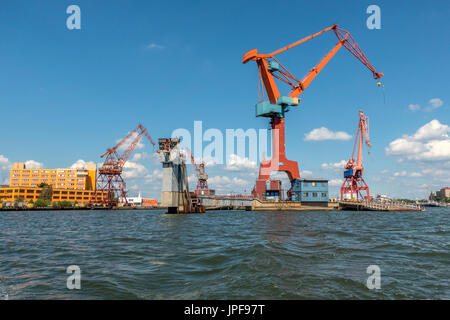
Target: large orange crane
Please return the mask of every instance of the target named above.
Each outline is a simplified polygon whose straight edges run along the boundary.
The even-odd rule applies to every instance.
[[[370,199],[369,188],[363,178],[363,172],[362,155],[363,141],[365,136],[365,142],[368,147],[372,147],[369,137],[369,126],[368,117],[364,115],[363,111],[359,111],[359,117],[360,117],[353,150],[352,155],[345,167],[344,176],[345,179],[341,187],[341,200],[348,199],[354,199],[354,195],[356,195],[356,200],[364,199]],[[357,156],[356,161],[354,157],[356,148],[357,150]],[[366,191],[366,197],[363,196],[363,191]]]
[[[270,174],[275,171],[281,171],[286,172],[291,182],[296,179],[300,178],[298,164],[296,161],[288,160],[285,153],[285,112],[289,111],[289,107],[298,106],[299,102],[299,95],[309,86],[312,81],[341,47],[345,47],[372,72],[375,79],[381,78],[384,73],[378,73],[370,63],[355,41],[348,31],[340,28],[335,24],[321,31],[298,41],[292,44],[268,54],[258,53],[257,49],[249,50],[243,57],[242,61],[244,64],[250,61],[256,61],[259,70],[260,98],[262,95],[262,100],[259,99],[256,109],[256,117],[269,117],[272,131],[272,158],[269,160],[262,160],[260,164],[259,174],[253,194],[258,197],[262,197],[262,195],[266,190],[266,181],[270,178]],[[337,43],[329,53],[312,69],[307,74],[302,80],[296,78],[274,57],[277,55],[296,46],[320,35],[332,29],[338,39]],[[275,82],[275,78],[282,81],[290,86],[290,91],[287,96],[282,97]],[[265,96],[262,87],[263,85],[269,101],[265,101]]]
[[[126,184],[122,177],[122,173],[126,162],[141,139],[144,134],[153,146],[155,145],[147,130],[140,124],[124,138],[118,142],[116,146],[107,150],[107,152],[100,156],[105,159],[103,164],[99,169],[96,184],[96,189],[93,196],[94,202],[99,203],[105,206],[112,207],[117,205],[117,200],[121,200],[127,205],[126,190]],[[120,155],[118,151],[120,147],[124,146],[127,141],[135,135],[136,135],[127,148]]]
[[[200,195],[205,195],[214,194],[214,190],[210,190],[208,186],[207,179],[208,181],[208,176],[206,173],[205,167],[205,163],[203,161],[198,165],[197,165],[193,156],[189,148],[186,148],[189,157],[190,157],[197,179],[197,186],[195,190],[195,194]]]

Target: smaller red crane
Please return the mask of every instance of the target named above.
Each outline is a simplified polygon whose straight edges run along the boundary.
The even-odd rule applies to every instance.
[[[95,191],[93,197],[94,201],[98,203],[97,198],[99,195],[101,198],[101,204],[110,207],[117,206],[117,199],[121,200],[126,204],[128,204],[126,196],[126,184],[122,177],[122,172],[126,162],[144,134],[154,147],[155,144],[145,128],[140,124],[124,138],[118,142],[116,146],[107,150],[107,152],[100,156],[103,158],[106,157],[103,165],[99,168]],[[140,131],[122,154],[118,154],[118,149],[126,143],[134,135],[139,131]]]
[[[344,176],[345,180],[341,187],[341,200],[347,199],[354,199],[355,194],[357,200],[370,199],[369,188],[363,178],[362,152],[363,144],[363,140],[365,135],[365,142],[368,147],[372,147],[370,143],[369,134],[369,126],[368,117],[364,115],[363,111],[359,111],[359,115],[360,117],[357,131],[352,155],[351,157],[345,166]],[[355,151],[357,146],[358,146],[356,162],[354,158]],[[362,196],[364,191],[366,192],[366,197]]]
[[[198,195],[207,195],[214,194],[214,190],[210,190],[207,183],[208,177],[205,170],[205,164],[203,161],[198,165],[197,165],[193,156],[189,148],[186,147],[187,152],[192,164],[197,177],[197,186],[195,190],[195,194]]]

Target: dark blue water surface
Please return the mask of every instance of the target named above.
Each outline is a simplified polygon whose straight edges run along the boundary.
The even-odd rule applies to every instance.
[[[266,212],[218,211],[194,215],[166,215],[162,210],[100,211],[66,211],[0,212],[0,299],[373,299],[450,299],[450,208],[430,208],[425,212],[406,213],[380,212]],[[68,275],[65,270],[71,264],[81,268],[81,290],[68,290],[66,284]],[[369,290],[366,285],[368,265],[378,265],[381,271],[381,289]]]

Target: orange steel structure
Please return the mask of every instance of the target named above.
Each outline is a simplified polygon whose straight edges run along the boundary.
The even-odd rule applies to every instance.
[[[384,74],[376,72],[349,32],[340,28],[336,24],[269,54],[258,53],[257,49],[251,50],[244,54],[242,61],[244,64],[250,61],[256,61],[259,72],[259,77],[260,91],[262,94],[262,101],[256,105],[256,116],[269,117],[272,131],[272,158],[268,160],[263,159],[260,164],[259,175],[257,183],[270,179],[270,174],[274,171],[281,171],[286,172],[291,182],[292,180],[300,178],[298,163],[287,159],[285,152],[285,126],[284,115],[288,108],[299,104],[299,100],[298,96],[309,86],[312,81],[341,47],[345,47],[372,72],[375,79],[381,78]],[[329,53],[301,80],[294,77],[275,57],[277,55],[296,46],[320,35],[332,29],[338,39],[337,43]],[[287,96],[281,96],[277,86],[275,82],[275,78],[282,81],[290,86],[291,90]],[[265,98],[262,86],[263,84],[268,97],[269,102],[264,102]],[[260,189],[253,192],[261,193]]]
[[[99,169],[96,184],[96,193],[104,194],[106,192],[107,196],[102,199],[101,204],[105,206],[112,207],[117,205],[117,199],[121,199],[126,206],[128,204],[126,196],[126,184],[122,177],[122,172],[125,164],[128,159],[143,135],[145,135],[154,147],[155,144],[145,128],[140,124],[124,138],[114,147],[107,150],[107,152],[100,156],[105,159],[104,163]],[[118,154],[118,149],[122,146],[134,135],[138,132],[140,131],[122,154]]]
[[[209,195],[211,190],[209,190],[208,183],[207,184],[208,175],[206,174],[204,161],[203,163],[202,161],[198,166],[195,162],[195,160],[189,148],[186,148],[189,158],[190,156],[191,162],[192,164],[197,177],[197,186],[195,192],[195,194],[200,195]]]
[[[365,137],[365,141],[368,147],[372,147],[369,137],[369,126],[368,117],[364,115],[363,111],[359,111],[359,115],[360,117],[357,131],[352,155],[345,167],[344,176],[345,180],[341,187],[341,200],[344,200],[344,194],[348,194],[350,199],[353,199],[353,195],[356,195],[356,200],[365,199],[363,198],[370,199],[369,188],[363,178],[362,152],[363,144],[363,136]],[[357,157],[355,162],[354,155],[357,146]],[[366,191],[366,195],[364,198],[362,192]]]

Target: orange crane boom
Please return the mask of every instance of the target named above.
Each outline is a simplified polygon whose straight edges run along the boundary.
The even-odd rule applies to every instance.
[[[347,199],[353,199],[355,194],[358,201],[362,198],[370,199],[369,187],[363,178],[363,174],[364,168],[362,162],[362,150],[365,137],[365,142],[368,147],[372,147],[369,137],[369,121],[368,117],[364,115],[363,111],[359,111],[359,121],[352,155],[345,166],[344,177],[344,181],[341,187],[341,200]],[[357,157],[355,162],[354,156],[357,149]],[[367,192],[365,198],[362,193],[363,191]]]
[[[214,193],[214,191],[209,189],[207,181],[208,177],[206,173],[205,166],[204,162],[202,162],[198,165],[197,165],[193,156],[189,148],[186,147],[187,152],[191,160],[192,165],[193,165],[197,178],[197,186],[195,192],[198,195],[208,195],[212,193]]]
[[[381,78],[383,74],[376,71],[348,31],[340,28],[335,24],[316,33],[275,51],[269,54],[258,53],[257,49],[251,50],[244,54],[242,61],[244,64],[250,61],[256,61],[259,73],[260,91],[262,94],[262,102],[259,98],[256,107],[256,117],[269,117],[272,131],[272,160],[261,160],[258,177],[254,191],[254,195],[262,197],[266,190],[265,183],[270,178],[270,174],[275,171],[282,171],[287,174],[291,182],[296,179],[300,179],[300,172],[296,161],[288,160],[286,156],[285,143],[285,113],[293,106],[298,106],[299,102],[299,95],[306,89],[325,66],[338,51],[343,47],[347,48],[351,53],[371,71],[375,79]],[[318,36],[332,29],[338,39],[337,43],[325,57],[300,80],[291,74],[275,57],[277,55]],[[287,96],[281,96],[278,88],[274,79],[277,79],[289,85],[291,89]],[[269,101],[264,101],[264,90],[266,93]]]
[[[97,195],[100,194],[102,204],[111,207],[117,205],[116,197],[122,199],[126,205],[127,204],[126,193],[126,185],[121,175],[126,162],[134,150],[134,149],[144,134],[153,146],[155,145],[147,130],[140,124],[124,138],[119,141],[116,146],[108,149],[106,153],[102,154],[101,157],[106,159],[98,171],[98,176],[96,182],[96,189],[92,198],[97,199]],[[140,131],[130,144],[121,155],[118,152],[119,148],[125,144],[137,131]]]

